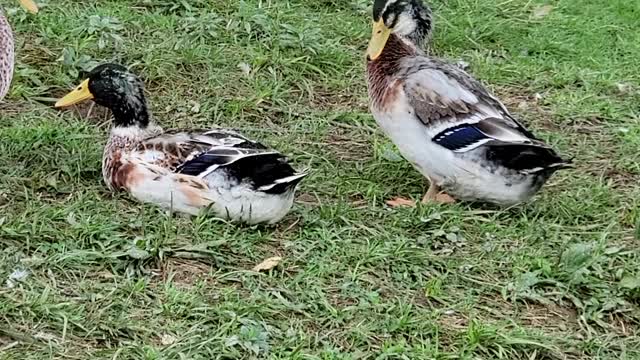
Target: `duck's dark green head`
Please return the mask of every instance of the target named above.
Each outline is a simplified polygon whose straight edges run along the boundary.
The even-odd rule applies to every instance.
[[[92,100],[98,104],[108,108],[114,113],[115,126],[137,126],[146,127],[149,121],[143,83],[138,77],[123,66],[116,64],[104,64],[98,66],[91,71],[87,79],[56,103],[54,107],[67,107],[88,100]]]
[[[368,59],[373,60],[379,57],[383,50],[389,37],[392,33],[403,37],[413,42],[416,46],[420,46],[424,40],[430,36],[432,29],[432,14],[430,8],[421,0],[375,0],[373,8],[373,31],[367,54]]]

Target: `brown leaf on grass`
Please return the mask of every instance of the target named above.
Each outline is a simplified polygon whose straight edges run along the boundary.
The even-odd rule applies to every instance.
[[[399,197],[386,201],[386,204],[391,207],[416,207],[416,205],[415,201],[414,201]]]
[[[436,197],[435,202],[441,204],[452,204],[456,202],[456,200],[448,194],[442,192],[436,195]]]
[[[178,339],[174,336],[169,334],[163,334],[160,339],[161,344],[165,346],[166,346],[174,344],[177,340]]]
[[[551,5],[544,5],[538,7],[533,10],[533,18],[537,19],[541,19],[548,15],[553,10],[553,6]]]
[[[263,261],[259,264],[255,266],[252,270],[256,272],[265,271],[266,271],[270,270],[274,268],[282,261],[282,257],[272,257]]]

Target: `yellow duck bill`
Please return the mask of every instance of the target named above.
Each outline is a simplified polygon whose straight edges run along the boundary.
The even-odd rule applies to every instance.
[[[56,102],[55,107],[58,108],[63,107],[67,107],[79,103],[83,101],[90,100],[94,98],[93,94],[89,91],[89,80],[87,79],[82,82],[77,88],[72,91]]]
[[[38,13],[38,8],[36,4],[33,0],[19,0],[20,5],[26,10],[34,14]]]
[[[383,50],[388,40],[392,30],[385,25],[383,20],[381,19],[376,22],[374,22],[373,27],[372,35],[367,51],[367,56],[369,60],[375,60],[379,57]]]

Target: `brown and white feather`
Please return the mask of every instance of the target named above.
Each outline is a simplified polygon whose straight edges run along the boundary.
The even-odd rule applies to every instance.
[[[0,8],[0,101],[5,97],[9,90],[13,75],[14,65],[14,42],[12,30],[7,19]]]

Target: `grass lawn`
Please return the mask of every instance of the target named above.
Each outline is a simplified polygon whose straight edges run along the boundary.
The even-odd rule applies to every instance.
[[[370,33],[370,0],[134,0],[48,1],[37,16],[27,16],[3,0],[18,36],[18,63],[12,91],[0,110],[0,359],[640,359],[640,254],[638,247],[640,212],[640,2],[621,0],[431,0],[436,16],[435,52],[441,57],[469,63],[469,71],[487,83],[528,126],[564,154],[574,156],[577,169],[559,172],[532,202],[512,209],[498,210],[462,204],[389,209],[383,201],[395,196],[420,198],[425,190],[423,180],[381,133],[368,111],[363,56]],[[101,180],[100,159],[110,122],[106,110],[88,105],[63,112],[51,109],[52,99],[65,94],[95,62],[114,61],[129,65],[145,79],[155,119],[165,127],[227,126],[262,140],[289,155],[297,168],[312,171],[302,184],[293,210],[278,226],[238,226],[207,218],[171,218],[152,206],[142,206],[125,195],[109,193]],[[270,272],[254,273],[252,267],[273,255],[284,260]],[[6,282],[16,270],[28,270],[27,277]]]

